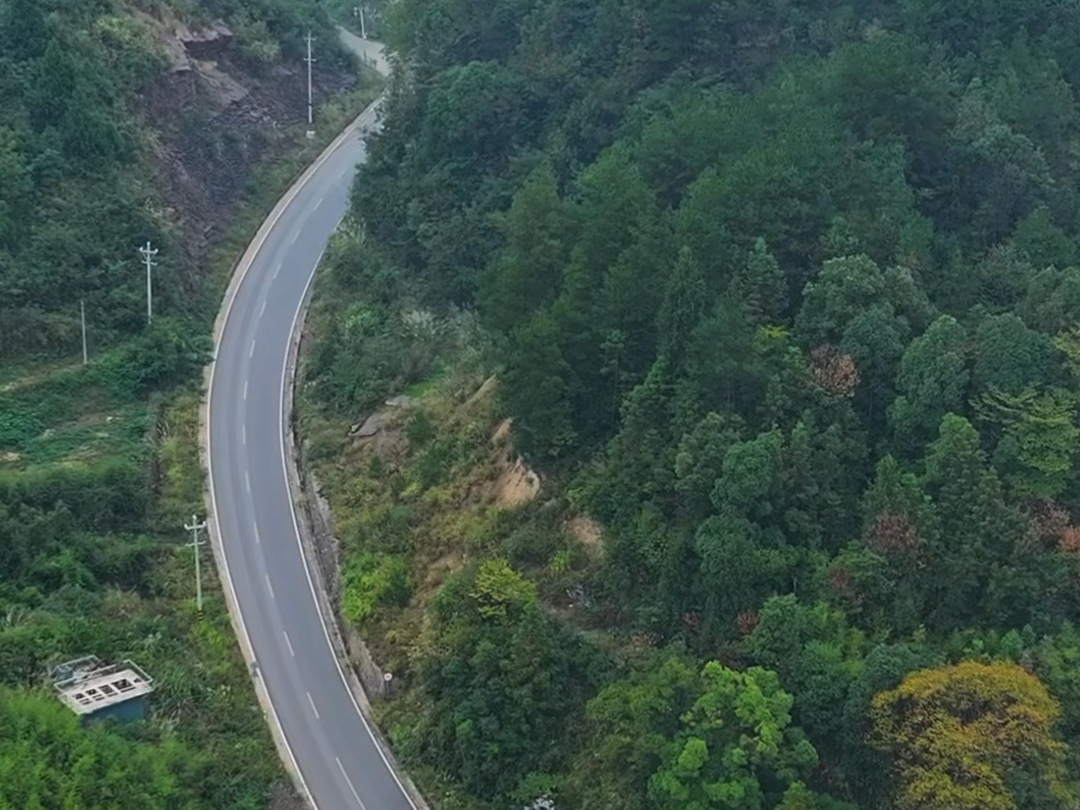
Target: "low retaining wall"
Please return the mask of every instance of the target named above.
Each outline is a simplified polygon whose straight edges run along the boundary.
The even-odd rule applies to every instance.
[[[288,386],[283,400],[288,428],[284,437],[288,458],[287,473],[294,503],[299,532],[321,612],[335,651],[352,693],[388,763],[393,769],[417,810],[429,810],[427,803],[408,775],[398,768],[389,744],[375,720],[369,696],[376,699],[386,697],[391,693],[392,679],[377,665],[360,636],[340,618],[341,581],[338,563],[338,545],[329,504],[322,498],[316,477],[305,467],[302,442],[298,440],[294,403],[297,364],[305,334],[305,324],[309,301],[305,299],[300,317],[290,343],[287,370]],[[307,293],[310,298],[312,284]]]

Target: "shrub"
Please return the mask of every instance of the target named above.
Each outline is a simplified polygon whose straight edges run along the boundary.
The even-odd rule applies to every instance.
[[[369,618],[379,605],[405,605],[411,593],[406,562],[400,558],[378,553],[364,553],[353,558],[344,569],[343,612],[346,620],[353,624],[359,624]]]

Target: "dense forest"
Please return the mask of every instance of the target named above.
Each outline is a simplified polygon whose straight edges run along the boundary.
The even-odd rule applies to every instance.
[[[345,613],[392,661],[403,691],[384,714],[392,739],[444,807],[520,807],[546,793],[557,807],[620,810],[1046,809],[1080,807],[1080,466],[1077,461],[1080,372],[1080,6],[1072,2],[878,0],[401,0],[389,9],[389,38],[399,69],[353,196],[353,220],[323,273],[305,389],[326,418],[351,421],[403,389],[422,397],[467,364],[497,378],[495,418],[513,417],[513,442],[545,482],[539,498],[518,509],[467,520],[468,498],[449,495],[470,441],[487,457],[487,432],[456,430],[462,411],[417,408],[405,419],[405,452],[372,457],[328,485],[344,542]],[[589,556],[567,541],[566,519],[587,514],[602,528],[602,554]],[[435,592],[425,575],[436,544],[464,549]],[[315,441],[331,472],[349,463],[349,452]]]
[[[197,439],[198,376],[224,279],[234,259],[225,240],[246,241],[243,218],[257,219],[292,172],[275,180],[268,163],[322,147],[304,139],[302,37],[310,25],[320,36],[319,101],[356,80],[326,13],[302,0],[0,0],[0,807],[4,810],[105,810],[159,808],[260,810],[286,783],[210,571],[205,621],[196,619],[192,549],[183,547],[183,522],[204,509]],[[89,653],[114,664],[131,657],[156,680],[146,723],[82,725],[48,686],[49,667]],[[158,248],[153,326],[146,325],[145,276],[135,249],[149,240]],[[90,363],[80,363],[80,302],[85,303]],[[289,110],[265,104],[267,82],[276,95],[298,100]],[[205,50],[184,54],[183,35]]]

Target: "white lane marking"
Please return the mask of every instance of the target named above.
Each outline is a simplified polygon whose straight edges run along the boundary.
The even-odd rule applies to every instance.
[[[283,631],[283,635],[287,646],[291,656],[295,658],[295,654],[288,635],[287,631]]]
[[[214,326],[215,356],[220,349],[223,335],[243,283],[270,234],[298,195],[335,153],[355,135],[362,119],[359,115],[335,139],[277,203],[246,250],[236,271],[230,280],[223,305]],[[255,652],[244,618],[244,610],[239,601],[229,567],[228,555],[222,544],[219,530],[220,522],[213,467],[212,436],[212,425],[209,415],[204,421],[203,432],[207,450],[206,459],[209,503],[213,518],[210,530],[221,562],[231,610],[235,609],[235,619],[240,631],[241,645],[246,657],[254,661]],[[282,735],[278,749],[288,760],[301,792],[313,807],[314,803],[311,792],[281,723],[276,706],[264,688],[257,690],[261,702],[268,711],[274,725]],[[206,413],[213,414],[212,403],[216,377],[216,356],[207,373],[209,378]],[[399,777],[391,771],[411,806],[415,808],[415,804],[404,788]],[[361,721],[374,742],[374,737],[361,713]],[[381,98],[368,108],[373,110],[381,102]],[[338,665],[338,669],[344,683],[344,676]],[[256,543],[259,540],[256,527]],[[360,709],[354,700],[358,714]]]
[[[318,210],[325,198],[326,197],[320,197],[316,202],[313,207],[312,211]]]
[[[260,309],[259,318],[262,318],[265,313],[265,312],[267,305],[267,300],[264,299]]]
[[[250,495],[251,489],[250,479],[248,471],[245,471],[244,475],[245,481],[245,486],[246,490]]]
[[[320,719],[320,716],[310,692],[307,692],[307,696],[308,700],[316,719]]]
[[[366,809],[357,792],[346,772],[339,757],[335,757],[336,762],[341,773],[361,810],[366,810]]]
[[[300,234],[300,230],[297,230],[293,235],[290,240],[290,244],[295,244]]]
[[[256,342],[253,338],[249,351],[249,358],[253,357],[256,345]]]
[[[246,424],[242,424],[242,444],[246,446],[247,442],[246,441]]]
[[[246,401],[248,394],[248,389],[249,381],[245,379],[243,394],[243,399]]]
[[[286,481],[287,498],[294,527],[294,534],[314,605],[318,608],[319,603],[310,566],[301,537],[291,488],[288,484],[288,462],[284,438],[286,428],[285,399],[288,382],[288,373],[291,351],[287,350],[282,368],[278,412],[279,424],[277,432],[283,473]],[[323,630],[328,650],[346,693],[349,697],[363,726],[386,768],[411,808],[418,810],[417,806],[398,773],[360,708],[338,659],[328,626],[321,610],[316,609]],[[295,311],[289,333],[290,346],[295,337],[300,318],[305,308],[318,265],[326,249],[326,245],[309,275],[303,293]],[[351,789],[352,785],[338,759],[338,764]],[[364,806],[353,788],[354,795],[363,810]],[[345,216],[344,212],[338,222],[339,227]]]
[[[272,279],[276,279],[282,268],[282,262],[278,261],[276,264],[273,272]]]
[[[257,544],[261,545],[261,538],[258,529],[257,523],[254,520],[252,525],[253,529],[253,533]]]
[[[276,598],[274,592],[271,581],[268,574],[265,577],[267,585],[271,598],[274,599]]]

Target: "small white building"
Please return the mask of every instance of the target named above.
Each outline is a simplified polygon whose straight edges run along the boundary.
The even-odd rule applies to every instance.
[[[105,665],[95,656],[87,656],[54,667],[51,672],[54,687],[61,701],[79,716],[88,719],[112,718],[121,722],[143,718],[145,714],[145,699],[153,690],[153,680],[134,662],[126,660],[120,665]]]

